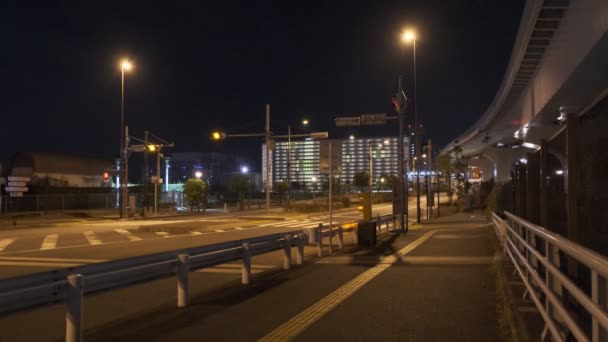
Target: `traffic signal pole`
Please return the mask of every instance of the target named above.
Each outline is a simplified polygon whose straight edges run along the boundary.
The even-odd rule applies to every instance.
[[[269,104],[266,104],[266,118],[265,135],[266,157],[266,190],[265,188],[266,194],[266,214],[270,214],[270,154],[269,156],[270,150],[270,108]]]

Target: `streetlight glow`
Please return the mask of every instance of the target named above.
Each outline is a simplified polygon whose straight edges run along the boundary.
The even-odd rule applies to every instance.
[[[247,166],[241,166],[241,173],[246,174],[247,174],[249,170]]]
[[[202,176],[202,172],[200,171],[196,171],[195,173],[195,177],[198,179],[200,179]]]
[[[406,43],[409,43],[416,40],[416,35],[414,31],[412,30],[405,30],[402,34],[402,41]]]
[[[309,124],[309,120],[305,119],[303,119],[302,122],[303,125],[306,126]]]
[[[121,69],[125,71],[127,71],[131,70],[133,66],[131,62],[129,60],[125,59],[122,61],[121,62]]]
[[[355,136],[354,135],[350,135],[349,138],[350,140],[354,140],[355,138]]]

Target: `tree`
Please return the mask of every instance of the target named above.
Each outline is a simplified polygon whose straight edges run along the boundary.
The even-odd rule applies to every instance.
[[[237,193],[238,197],[239,208],[243,211],[245,204],[245,198],[250,189],[250,180],[248,176],[244,175],[236,175],[231,178],[227,189],[231,192]]]
[[[387,189],[392,189],[394,184],[398,184],[398,177],[392,175],[388,175],[383,173],[384,174],[381,174],[379,179],[376,181],[376,185],[378,189],[386,190]]]
[[[206,209],[207,203],[207,184],[203,180],[197,179],[188,179],[184,184],[184,188],[183,193],[190,207],[191,211],[196,207],[199,212],[202,206],[203,209],[203,213]]]
[[[280,203],[282,203],[283,197],[288,191],[289,189],[289,184],[286,179],[283,179],[283,180],[274,184],[274,191],[278,193],[280,196]]]
[[[366,171],[360,171],[356,173],[355,174],[353,178],[353,185],[360,188],[360,190],[368,186],[369,186],[369,181],[370,177],[368,172]]]

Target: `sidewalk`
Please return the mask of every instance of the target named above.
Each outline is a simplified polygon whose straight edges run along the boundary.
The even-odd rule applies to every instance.
[[[408,234],[385,234],[380,244],[371,250],[353,248],[317,260],[313,263],[286,273],[281,272],[269,277],[254,278],[254,285],[247,288],[219,290],[197,298],[187,310],[169,314],[160,312],[113,325],[87,336],[91,340],[136,341],[187,341],[210,340],[249,341],[331,341],[490,341],[511,340],[510,326],[506,324],[497,281],[495,248],[493,230],[481,213],[461,213],[440,218],[427,225],[413,226]]]

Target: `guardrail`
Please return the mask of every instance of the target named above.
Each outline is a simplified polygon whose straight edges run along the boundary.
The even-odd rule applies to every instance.
[[[515,272],[519,275],[526,287],[525,297],[529,295],[535,304],[545,323],[541,339],[546,339],[550,333],[553,340],[558,341],[570,340],[572,336],[579,341],[608,341],[608,258],[590,250],[542,227],[531,223],[506,211],[507,220],[503,220],[494,213],[492,217],[498,235],[505,251],[515,267]],[[566,272],[567,265],[586,266],[590,271],[591,291],[586,291],[577,285]],[[590,317],[590,326],[584,324],[584,316]],[[571,300],[577,301],[575,306],[571,305]]]
[[[293,246],[297,246],[296,263],[302,265],[304,257],[304,244],[307,239],[305,231],[293,231],[281,233],[220,243],[216,244],[118,260],[80,266],[33,274],[0,281],[0,314],[12,313],[40,306],[66,302],[66,342],[82,341],[83,328],[82,321],[82,308],[84,295],[113,289],[175,275],[177,282],[177,307],[184,307],[188,305],[189,297],[189,271],[200,269],[242,259],[242,284],[249,284],[251,280],[251,257],[278,250],[283,250],[283,269],[290,269],[292,261],[291,250]]]

